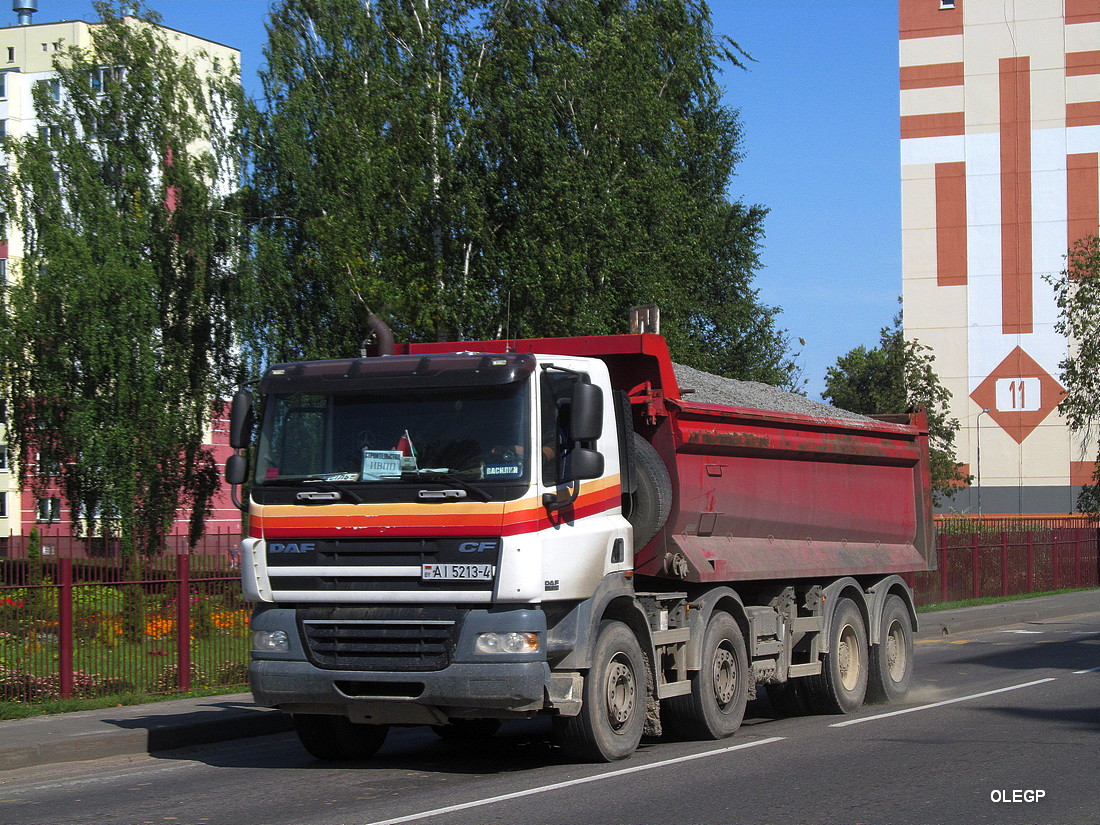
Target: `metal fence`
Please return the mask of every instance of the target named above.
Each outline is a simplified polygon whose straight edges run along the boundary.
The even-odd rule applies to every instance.
[[[244,687],[247,683],[249,606],[242,600],[236,552],[239,537],[235,531],[209,536],[191,553],[169,545],[159,557],[136,560],[121,559],[116,548],[91,546],[73,537],[43,539],[43,554],[29,559],[24,540],[11,538],[0,561],[0,701],[40,702],[54,699],[137,693],[169,693],[204,687]],[[918,604],[1100,585],[1098,553],[1100,534],[1095,523],[1072,519],[1037,523],[1033,520],[972,520],[947,524],[945,518],[937,523],[938,570],[908,575]]]
[[[1098,559],[1100,532],[1095,522],[1084,517],[1068,516],[1060,518],[1034,518],[1022,517],[986,519],[948,518],[937,520],[937,570],[909,575],[909,579],[918,605],[986,597],[1007,596],[1067,588],[1100,586],[1100,563]]]
[[[116,548],[95,548],[82,540],[63,536],[43,540],[43,554],[28,556],[24,540],[11,538],[5,558],[0,558],[0,700],[30,702],[131,693],[168,693],[206,687],[244,686],[247,682],[249,606],[242,600],[235,551],[240,536],[234,531],[208,537],[194,553],[178,552],[171,546],[155,558],[121,559]]]

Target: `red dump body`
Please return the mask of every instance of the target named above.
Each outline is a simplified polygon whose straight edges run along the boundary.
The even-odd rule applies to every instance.
[[[654,334],[402,345],[397,351],[410,354],[455,351],[498,352],[513,351],[593,357],[607,362],[614,389],[627,392],[632,405],[635,428],[656,447],[670,472],[675,499],[666,527],[636,556],[635,569],[640,574],[697,582],[740,581],[896,573],[928,569],[932,551],[931,504],[926,422],[923,415],[891,417],[891,421],[836,418],[693,402],[682,397],[664,339]]]

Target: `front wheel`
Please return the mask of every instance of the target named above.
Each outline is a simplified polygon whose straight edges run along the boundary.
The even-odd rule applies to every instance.
[[[692,676],[690,694],[673,697],[665,701],[665,719],[674,732],[695,739],[722,739],[738,731],[744,716],[747,702],[748,675],[747,654],[741,630],[734,619],[727,613],[715,612],[709,621],[704,636],[702,669]]]
[[[294,714],[296,732],[303,747],[315,758],[328,761],[351,761],[365,759],[375,754],[385,741],[389,728],[385,725],[365,725],[353,723],[345,717],[330,715],[306,714]]]
[[[622,622],[605,620],[600,624],[591,668],[584,678],[581,712],[575,717],[555,717],[555,729],[559,744],[570,758],[587,761],[606,762],[626,758],[636,750],[642,735],[646,712],[646,677],[644,660],[640,646],[633,632]]]
[[[879,644],[871,649],[868,698],[874,702],[897,703],[903,701],[909,691],[913,674],[913,635],[910,615],[902,599],[896,595],[890,595],[885,602],[880,624]]]

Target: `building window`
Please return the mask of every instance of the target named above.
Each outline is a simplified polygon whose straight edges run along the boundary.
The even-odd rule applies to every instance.
[[[940,10],[951,10],[955,9],[956,5],[955,0],[941,0],[940,5]]]
[[[12,64],[15,60],[15,47],[7,47],[7,61]]]
[[[51,479],[59,477],[61,473],[61,466],[58,460],[44,461],[39,453],[36,453],[35,461],[37,470],[38,477],[44,479]]]
[[[124,70],[120,67],[111,67],[103,66],[90,71],[90,81],[93,92],[98,93],[105,93],[111,85],[118,83],[124,78]]]
[[[0,518],[8,518],[8,494],[5,492],[0,492]]]
[[[7,119],[0,119],[0,139],[7,136]]]
[[[36,520],[39,522],[52,523],[60,522],[61,518],[61,500],[57,497],[48,497],[44,498],[39,498],[37,504]]]
[[[7,99],[7,94],[6,83],[7,73],[5,72],[0,72],[0,99]]]
[[[9,471],[8,448],[8,444],[0,444],[0,472],[4,472]]]
[[[3,287],[7,285],[7,268],[8,258],[0,258],[0,287]]]
[[[61,128],[58,126],[38,126],[38,133],[41,140],[48,146],[55,149],[61,142]]]
[[[60,80],[55,78],[48,79],[35,80],[36,85],[46,90],[46,95],[56,102],[60,101]]]

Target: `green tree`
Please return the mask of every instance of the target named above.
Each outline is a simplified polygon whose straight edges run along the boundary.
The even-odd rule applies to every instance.
[[[466,185],[454,168],[466,142],[461,56],[468,51],[471,35],[465,27],[473,4],[459,0],[379,0],[365,5],[358,0],[284,0],[276,5],[267,24],[266,66],[261,72],[265,108],[253,113],[254,168],[252,173],[255,283],[262,286],[252,327],[256,348],[273,358],[338,356],[357,353],[371,309],[386,317],[399,337],[418,340],[454,335],[463,304],[462,261],[474,257],[465,227],[468,219]]]
[[[204,55],[177,53],[151,11],[129,2],[95,4],[100,17],[89,49],[71,48],[55,61],[56,81],[41,81],[34,90],[38,134],[4,140],[10,171],[0,184],[0,203],[21,235],[22,253],[8,291],[0,338],[5,383],[12,400],[9,438],[16,446],[23,485],[42,489],[44,468],[50,468],[70,504],[75,527],[84,516],[119,535],[125,548],[154,553],[180,507],[192,511],[191,538],[197,541],[218,479],[212,455],[202,446],[215,401],[230,377],[231,319],[235,311],[238,230],[224,199],[239,169],[234,139],[236,69],[206,75],[196,66]]]
[[[740,156],[741,128],[736,112],[722,105],[718,76],[721,66],[741,67],[744,55],[735,42],[714,35],[708,9],[704,3],[576,0],[565,3],[494,3],[487,16],[486,56],[471,95],[483,144],[477,180],[486,181],[485,263],[496,274],[497,318],[483,321],[509,335],[602,334],[621,331],[629,305],[654,303],[662,307],[662,327],[676,359],[716,373],[786,384],[793,374],[783,334],[774,325],[776,309],[762,305],[751,285],[766,209],[730,201],[725,191]]]
[[[893,326],[881,328],[879,346],[871,349],[860,346],[841,356],[827,372],[823,397],[835,406],[866,415],[901,413],[916,407],[924,407],[928,417],[931,475],[934,502],[938,505],[971,481],[956,459],[954,440],[961,424],[949,415],[950,393],[942,385],[934,367],[934,356],[930,348],[914,340],[905,340],[900,313],[894,317]]]
[[[1078,241],[1068,252],[1066,270],[1050,280],[1054,288],[1060,316],[1055,328],[1070,339],[1070,352],[1060,365],[1060,379],[1065,389],[1065,395],[1059,405],[1059,410],[1066,419],[1071,430],[1079,436],[1086,455],[1097,455],[1092,484],[1084,486],[1077,503],[1078,509],[1085,513],[1100,514],[1100,440],[1097,435],[1100,424],[1100,237],[1091,236]]]
[[[658,303],[675,358],[711,371],[778,383],[795,383],[785,334],[774,325],[778,310],[761,303],[752,282],[766,209],[730,201],[725,190],[740,156],[741,128],[736,112],[721,105],[720,67],[742,65],[736,43],[714,36],[707,4],[685,0],[431,0],[427,3],[285,0],[272,12],[264,80],[266,113],[256,117],[256,259],[271,311],[254,323],[274,356],[345,354],[357,350],[367,309],[378,311],[406,339],[518,337],[621,332],[630,305]]]

